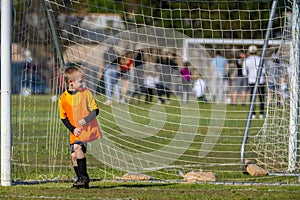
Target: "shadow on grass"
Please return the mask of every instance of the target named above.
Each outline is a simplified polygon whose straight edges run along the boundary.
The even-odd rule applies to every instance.
[[[141,188],[157,186],[161,187],[166,186],[174,185],[180,182],[181,181],[175,182],[169,182],[157,180],[141,181],[135,181],[125,180],[127,181],[121,180],[109,180],[95,179],[91,179],[91,183],[97,183],[95,182],[104,183],[104,182],[101,181],[106,181],[104,186],[92,185],[88,188],[91,189],[99,189],[122,188]],[[65,180],[39,180],[19,181],[14,181],[12,185],[14,186],[19,185],[35,185],[51,183],[74,183],[74,179],[67,179]],[[71,187],[69,188],[80,189],[84,189],[82,188]]]

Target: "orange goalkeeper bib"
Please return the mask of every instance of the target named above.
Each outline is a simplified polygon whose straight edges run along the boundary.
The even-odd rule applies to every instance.
[[[72,144],[77,140],[84,142],[90,142],[102,137],[102,134],[98,125],[98,123],[97,118],[95,118],[89,122],[84,126],[78,125],[78,121],[86,117],[90,112],[96,108],[97,108],[97,105],[92,95],[88,89],[83,89],[85,90],[80,91],[73,95],[69,94],[66,90],[64,93],[61,97],[61,104],[62,108],[65,112],[66,118],[67,116],[71,124],[75,127],[81,128],[81,133],[80,135],[76,137],[72,132],[70,135],[70,144]]]

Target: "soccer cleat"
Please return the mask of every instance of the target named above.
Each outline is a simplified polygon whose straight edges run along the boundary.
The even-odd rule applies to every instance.
[[[80,180],[78,176],[75,178],[75,182],[74,183],[81,181]]]
[[[88,189],[89,187],[89,183],[85,183],[85,182],[80,181],[75,183],[74,182],[73,187],[78,188],[84,188]]]
[[[89,181],[90,183],[89,177],[84,176],[82,177],[77,181],[73,184],[73,187],[80,188],[87,188],[88,190],[89,186]]]
[[[252,115],[252,119],[256,119],[256,115]]]
[[[77,176],[76,175],[75,181],[76,182],[74,182],[72,187],[77,187],[77,183],[80,182],[80,178]]]

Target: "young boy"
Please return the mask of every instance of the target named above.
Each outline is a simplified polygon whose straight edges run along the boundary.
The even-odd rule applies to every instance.
[[[93,96],[91,92],[85,86],[84,74],[82,70],[77,67],[70,67],[65,70],[64,74],[64,78],[67,84],[67,90],[60,96],[59,101],[60,118],[65,126],[70,130],[70,144],[71,156],[74,169],[77,176],[77,179],[73,185],[73,187],[82,187],[89,188],[89,177],[87,172],[86,155],[85,157],[86,149],[86,143],[97,139],[103,137],[98,124],[96,117],[99,113],[99,109]]]

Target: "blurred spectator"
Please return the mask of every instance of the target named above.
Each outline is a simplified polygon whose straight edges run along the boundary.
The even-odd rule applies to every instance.
[[[135,52],[135,55],[133,67],[134,72],[133,75],[133,82],[132,82],[130,90],[131,90],[132,94],[131,96],[133,97],[137,95],[139,100],[140,98],[140,91],[142,86],[143,88],[144,80],[144,60],[143,56],[144,52],[141,50],[137,50],[139,51]],[[132,73],[131,74],[132,76]]]
[[[121,94],[121,102],[125,102],[126,100],[126,96],[130,86],[130,70],[132,70],[133,66],[133,59],[129,57],[125,56],[124,56],[120,58],[120,62],[121,78],[121,87],[122,85]]]
[[[135,72],[134,87],[135,85],[134,89],[143,85],[144,81],[143,82],[144,76],[144,68],[143,64],[144,66],[143,52],[144,51],[140,50],[136,52],[136,55],[134,61],[134,68]]]
[[[194,92],[196,97],[199,103],[200,102],[205,102],[203,103],[207,102],[206,97],[205,99],[205,94],[207,90],[207,86],[201,75],[198,75],[197,79],[194,81],[193,88],[193,92]]]
[[[190,84],[191,78],[191,70],[189,68],[190,64],[188,61],[184,63],[184,67],[180,68],[180,73],[182,76],[182,92],[183,96],[182,94],[183,103],[187,103],[189,98],[189,94],[191,86]]]
[[[160,54],[156,62],[157,63],[156,68],[156,70],[158,74],[160,82],[158,86],[159,90],[158,89],[158,94],[160,97],[164,94],[166,94],[166,95],[169,100],[170,97],[172,85],[172,70],[170,60],[169,54],[167,49],[161,49],[159,53],[161,53]],[[161,102],[159,103],[163,103],[165,102],[160,100],[163,98],[159,99]],[[169,101],[168,99],[167,104]]]
[[[104,52],[103,57],[103,66],[102,70],[103,71],[99,70],[98,75],[99,81],[97,91],[98,92],[102,94],[106,94],[106,89],[104,78],[104,73],[107,66],[108,66],[117,59],[117,53],[113,47],[111,47],[106,51]]]
[[[249,45],[248,51],[249,55],[247,56],[243,62],[243,76],[249,77],[248,78],[248,82],[250,90],[250,98],[252,101],[253,95],[255,95],[256,98],[256,94],[254,94],[255,83],[256,83],[257,75],[259,68],[259,67],[263,67],[261,77],[259,78],[258,93],[259,98],[260,102],[260,118],[264,118],[264,111],[265,91],[265,70],[264,66],[259,66],[261,58],[261,57],[257,55],[257,51],[258,51],[257,47],[255,45],[251,45],[250,47]],[[254,119],[256,118],[255,105],[256,104],[254,104],[252,112],[252,118]]]
[[[118,56],[118,54],[115,50],[114,47],[110,47],[106,52],[104,52],[103,56],[103,60],[104,68],[105,68],[116,60],[117,60]]]
[[[146,90],[145,98],[145,102],[148,103],[152,102],[152,100],[155,88],[156,88],[156,86],[155,81],[156,83],[155,77],[153,73],[148,71],[149,72],[145,72],[144,82],[144,86]]]
[[[268,85],[268,104],[271,105],[272,105],[272,101],[274,97],[276,102],[278,105],[281,101],[282,103],[280,92],[281,88],[281,84],[286,81],[282,81],[284,73],[286,73],[285,66],[281,62],[277,54],[273,53],[270,60],[267,61],[266,66],[266,74]]]
[[[159,53],[160,53],[160,55],[157,60],[157,64],[156,69],[159,74],[161,79],[160,79],[164,86],[170,89],[172,88],[172,69],[170,63],[170,59],[168,54],[169,54],[167,49],[161,49]]]
[[[119,58],[118,58],[115,60],[110,64],[105,66],[104,73],[105,91],[106,96],[106,100],[105,104],[110,105],[111,103],[112,93],[114,92],[115,97],[118,102],[120,101],[120,85],[119,81],[120,75],[120,69]]]
[[[241,101],[242,105],[245,105],[248,91],[248,84],[247,77],[243,76],[242,70],[242,66],[243,62],[246,57],[246,55],[243,51],[239,51],[238,54],[237,58],[235,60],[235,66],[237,74],[236,73],[235,81],[235,85],[233,95],[233,100],[232,104],[235,105],[237,104],[238,96],[240,93],[241,95]]]
[[[178,71],[178,65],[177,58],[177,54],[173,52],[170,52],[169,55],[171,69]]]
[[[160,81],[158,76],[156,76],[155,79],[156,90],[158,98],[158,103],[162,104],[167,103],[165,104],[170,104],[170,100],[171,90],[169,88],[165,87],[163,83]],[[165,95],[166,96],[166,100],[165,101],[162,97],[162,95]]]
[[[226,78],[228,77],[229,69],[229,65],[227,59],[221,55],[220,51],[216,51],[215,53],[215,57],[212,60],[210,69],[210,73],[212,89],[212,101],[215,103],[217,99],[221,102],[219,103],[224,103],[225,95],[226,97],[225,91],[227,91],[227,88],[225,88],[229,86],[225,84],[226,82]]]
[[[286,80],[285,75],[283,78],[282,76],[280,87],[280,100],[281,98],[280,104],[283,105],[286,103],[289,103],[289,98],[290,98],[289,94],[288,83]]]

